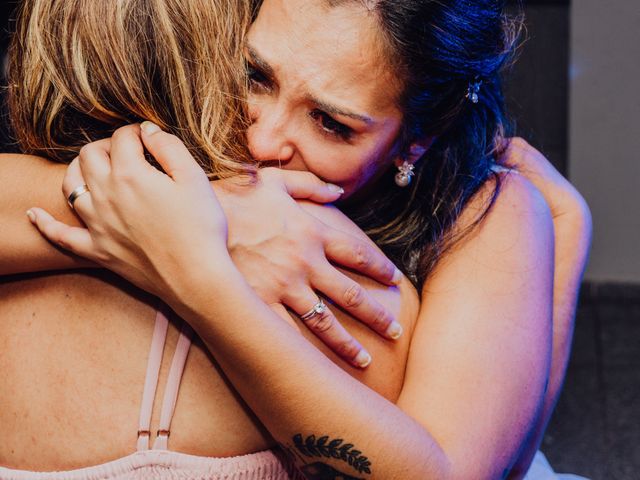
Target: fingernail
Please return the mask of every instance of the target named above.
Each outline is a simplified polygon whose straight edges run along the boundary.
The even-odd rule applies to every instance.
[[[365,368],[366,367],[371,363],[372,359],[371,355],[365,350],[363,348],[357,355],[354,360],[357,365],[361,368]]]
[[[143,132],[147,134],[147,135],[151,135],[161,130],[159,126],[152,122],[148,121],[143,121],[140,126]]]
[[[328,182],[327,187],[332,193],[339,193],[340,195],[344,194],[344,190],[343,188],[339,186],[334,184],[329,183]]]
[[[400,338],[401,337],[403,333],[403,329],[401,325],[397,322],[393,321],[387,329],[386,331],[386,335],[392,339],[396,340]]]
[[[35,224],[36,222],[36,217],[35,213],[31,210],[27,210],[26,214],[32,224]]]
[[[401,283],[403,276],[402,272],[396,267],[392,279],[392,284],[397,285],[398,285]]]

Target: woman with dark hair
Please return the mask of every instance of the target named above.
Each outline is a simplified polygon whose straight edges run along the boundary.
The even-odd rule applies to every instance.
[[[279,162],[286,169],[308,170],[344,189],[344,208],[411,277],[422,293],[421,312],[409,331],[411,339],[402,388],[395,405],[346,374],[277,317],[254,294],[227,255],[226,220],[202,172],[182,143],[150,123],[118,130],[112,140],[85,148],[66,176],[65,193],[90,230],[65,227],[37,208],[29,216],[53,241],[111,269],[162,298],[196,329],[225,375],[274,438],[291,451],[308,478],[342,478],[366,477],[385,478],[504,478],[528,461],[548,417],[547,404],[555,401],[557,374],[547,392],[553,302],[553,220],[546,204],[528,181],[498,163],[513,161],[525,147],[506,141],[497,71],[512,43],[500,6],[493,2],[342,2],[266,0],[250,30],[246,49],[251,83],[249,147],[256,160]],[[327,332],[337,328],[334,318],[313,297],[305,308],[294,308],[312,328]],[[563,287],[574,288],[583,265],[585,247],[576,249],[577,268],[563,270]],[[147,166],[141,141],[164,169],[167,176]],[[542,166],[526,156],[526,165],[542,173]],[[565,350],[560,347],[558,365],[562,373]],[[392,370],[389,378],[403,377],[402,370]]]

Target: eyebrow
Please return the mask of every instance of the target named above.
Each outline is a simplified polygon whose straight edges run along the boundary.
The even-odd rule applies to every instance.
[[[342,108],[329,104],[319,99],[310,95],[306,98],[310,101],[326,112],[343,116],[364,122],[368,125],[370,125],[374,123],[373,119],[365,115],[346,110]]]
[[[331,104],[319,99],[311,94],[307,95],[307,100],[313,103],[323,110],[329,113],[347,117],[363,122],[369,125],[374,123],[373,119],[366,115],[357,113]],[[246,50],[251,60],[262,72],[262,73],[271,78],[274,78],[274,70],[268,62],[260,56],[258,52],[253,47],[246,43]]]
[[[268,62],[262,58],[254,48],[247,44],[246,45],[246,49],[249,56],[252,62],[266,75],[270,77],[274,77],[274,69],[270,66]]]

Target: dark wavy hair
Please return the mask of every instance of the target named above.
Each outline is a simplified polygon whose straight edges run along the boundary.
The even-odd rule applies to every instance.
[[[404,115],[403,126],[398,143],[399,152],[405,155],[411,143],[432,137],[436,140],[416,165],[416,174],[410,186],[402,189],[394,184],[395,168],[390,168],[365,201],[350,202],[342,208],[412,280],[420,288],[440,257],[484,219],[500,192],[500,177],[491,169],[507,146],[509,123],[506,116],[500,74],[512,58],[522,25],[522,15],[511,17],[505,14],[505,1],[495,0],[325,0],[331,6],[358,1],[375,15],[379,23],[388,62],[395,71],[403,87],[397,102]],[[493,191],[483,211],[471,226],[461,231],[452,228],[463,208],[487,181],[493,182]],[[466,97],[470,83],[482,82],[476,104]]]

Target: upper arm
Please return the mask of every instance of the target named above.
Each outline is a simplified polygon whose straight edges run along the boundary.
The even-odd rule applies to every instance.
[[[404,387],[397,405],[422,424],[434,437],[449,457],[457,478],[497,478],[511,465],[530,429],[542,402],[550,362],[553,271],[553,223],[548,208],[536,189],[520,175],[507,174],[503,178],[502,191],[484,221],[442,258],[424,286],[420,312],[411,342]],[[489,192],[486,186],[462,213],[458,225],[470,224],[477,216]]]
[[[78,224],[78,220],[68,207],[61,191],[62,180],[66,170],[66,165],[51,162],[38,157],[12,154],[0,154],[0,223],[2,230],[0,237],[0,275],[64,268],[80,267],[84,262],[50,245],[29,222],[25,212],[30,208],[36,206],[46,209],[57,218],[70,224]]]

